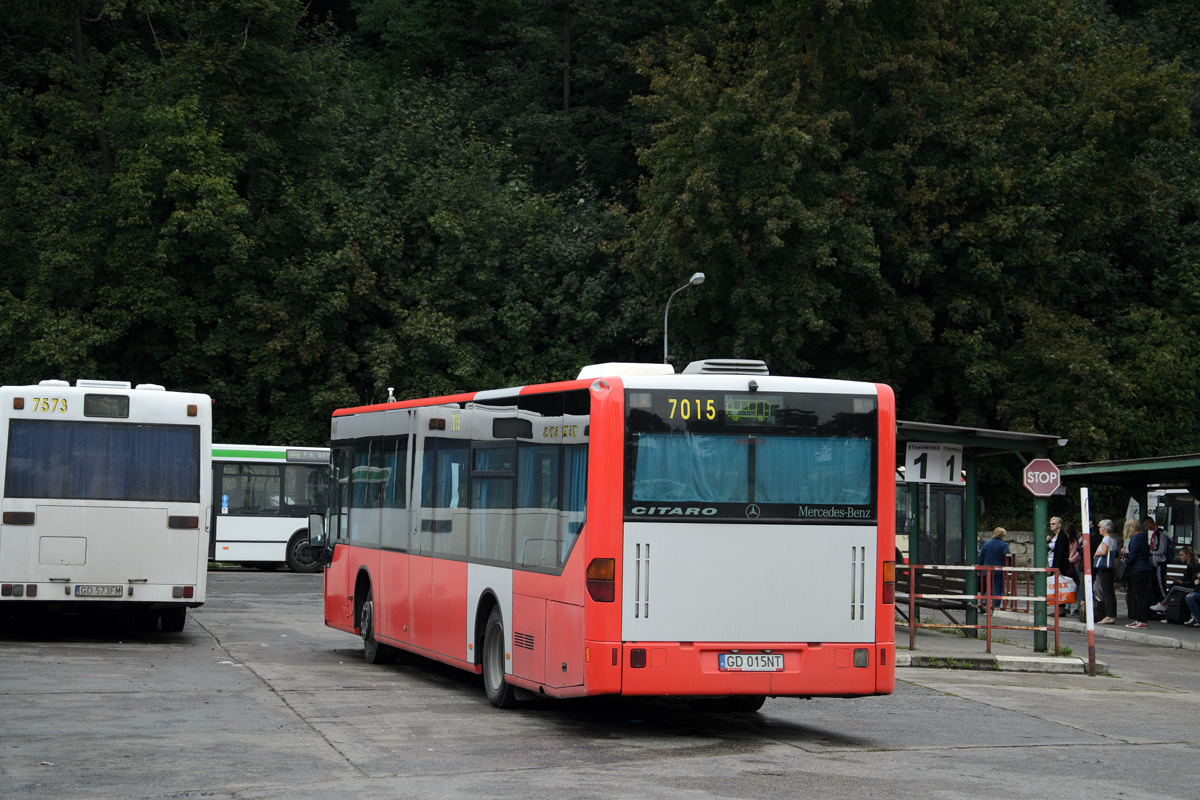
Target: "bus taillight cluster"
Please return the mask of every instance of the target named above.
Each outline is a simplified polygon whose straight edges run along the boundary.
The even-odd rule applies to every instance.
[[[615,601],[615,559],[607,558],[598,558],[591,561],[587,567],[586,578],[586,589],[592,601],[610,603]]]

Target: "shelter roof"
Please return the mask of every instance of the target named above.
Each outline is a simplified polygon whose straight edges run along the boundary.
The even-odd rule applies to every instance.
[[[978,456],[995,455],[1005,453],[1042,452],[1054,447],[1064,445],[1065,441],[1054,435],[977,428],[897,420],[897,445],[909,442],[942,442],[961,445],[974,450]]]
[[[1156,484],[1166,488],[1188,488],[1200,485],[1200,453],[1180,455],[1085,463],[1071,462],[1059,468],[1063,478],[1074,482],[1117,486],[1121,487]]]

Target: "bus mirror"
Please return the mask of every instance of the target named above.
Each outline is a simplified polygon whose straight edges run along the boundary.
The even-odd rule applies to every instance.
[[[319,513],[310,513],[308,520],[309,546],[313,549],[324,549],[326,540],[325,531],[325,522],[324,515]]]

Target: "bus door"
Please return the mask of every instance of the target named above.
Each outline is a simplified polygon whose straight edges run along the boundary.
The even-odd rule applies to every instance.
[[[353,577],[349,573],[350,552],[346,545],[350,539],[348,520],[350,501],[350,483],[353,446],[340,446],[333,449],[330,454],[332,471],[328,513],[326,522],[328,546],[333,547],[332,559],[325,571],[325,619],[331,623],[340,622],[340,627],[354,627],[353,588],[350,582]]]
[[[927,564],[960,565],[965,563],[964,535],[965,521],[965,490],[961,487],[926,483],[914,486],[921,496],[917,523],[919,531],[919,555],[915,559],[910,552],[910,562]]]

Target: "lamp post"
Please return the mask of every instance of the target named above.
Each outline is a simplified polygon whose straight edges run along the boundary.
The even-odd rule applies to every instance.
[[[668,324],[670,303],[678,293],[691,286],[696,286],[702,284],[706,278],[703,272],[696,272],[691,277],[688,283],[673,292],[668,299],[664,316],[664,364],[670,364],[670,358],[668,348]]]

